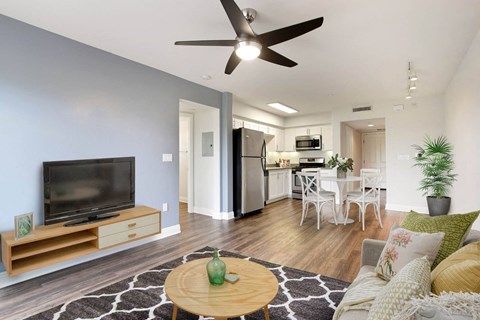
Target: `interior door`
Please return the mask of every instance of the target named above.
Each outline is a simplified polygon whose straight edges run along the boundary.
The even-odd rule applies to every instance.
[[[363,133],[362,160],[363,163],[362,168],[377,168],[381,170],[382,176],[381,188],[386,188],[386,159],[385,136],[385,132],[374,132],[372,133]]]

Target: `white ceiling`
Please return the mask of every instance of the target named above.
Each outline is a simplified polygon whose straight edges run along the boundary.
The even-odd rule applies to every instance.
[[[322,28],[271,48],[299,63],[295,68],[286,68],[260,60],[241,63],[230,76],[223,73],[232,49],[225,47],[189,47],[172,45],[177,40],[218,39],[234,39],[235,34],[219,1],[173,0],[169,1],[137,0],[0,0],[0,13],[61,35],[218,90],[231,92],[240,100],[252,106],[285,116],[285,114],[271,110],[266,104],[277,100],[298,109],[301,114],[329,111],[337,107],[367,105],[375,101],[402,99],[406,94],[407,62],[412,60],[419,76],[417,97],[443,93],[462,58],[480,27],[480,1],[476,0],[297,0],[236,0],[240,8],[253,7],[259,14],[251,26],[258,34],[321,16],[325,19]],[[201,75],[211,75],[212,80],[203,80]]]

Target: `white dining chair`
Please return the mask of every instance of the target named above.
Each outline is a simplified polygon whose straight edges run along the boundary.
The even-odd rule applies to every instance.
[[[300,225],[303,225],[304,220],[306,217],[310,203],[315,206],[317,215],[317,229],[320,229],[320,226],[323,206],[327,203],[331,203],[332,207],[335,224],[337,224],[336,216],[335,211],[335,192],[327,191],[322,189],[321,186],[320,172],[318,170],[314,171],[304,171],[296,173],[298,177],[301,182],[302,190],[302,215]]]
[[[375,216],[379,223],[382,229],[383,225],[381,220],[380,203],[380,185],[382,180],[382,176],[380,172],[364,172],[361,176],[361,187],[360,191],[347,192],[346,203],[347,207],[346,214],[348,219],[348,217],[351,202],[357,204],[359,208],[359,221],[361,218],[362,224],[362,230],[365,231],[365,216],[366,210],[369,204],[372,204],[374,211]]]

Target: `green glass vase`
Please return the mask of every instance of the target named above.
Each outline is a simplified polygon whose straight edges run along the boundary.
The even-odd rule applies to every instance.
[[[219,258],[217,249],[214,249],[214,250],[212,254],[213,259],[209,261],[206,268],[207,268],[207,272],[209,279],[210,284],[215,286],[219,286],[223,284],[226,271],[226,267],[225,263],[221,260]]]

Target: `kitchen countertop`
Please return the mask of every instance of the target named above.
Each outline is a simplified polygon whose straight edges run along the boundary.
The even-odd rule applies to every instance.
[[[284,170],[291,169],[296,167],[296,165],[292,166],[285,167],[281,167],[269,166],[267,164],[266,170]],[[333,170],[332,168],[326,167],[321,167],[320,170]]]

